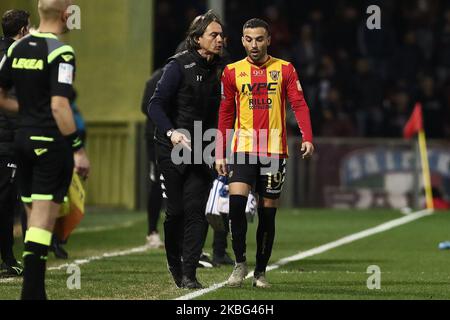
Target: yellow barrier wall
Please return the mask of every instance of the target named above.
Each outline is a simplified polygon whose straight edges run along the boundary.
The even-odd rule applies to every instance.
[[[88,151],[92,165],[92,174],[87,187],[87,199],[89,205],[119,206],[129,208],[135,208],[136,154],[136,122],[144,121],[144,117],[141,113],[140,106],[144,86],[152,68],[153,18],[154,0],[76,0],[73,2],[81,8],[81,30],[73,30],[61,39],[74,47],[77,59],[77,72],[75,86],[79,92],[78,105],[88,125]],[[32,15],[32,25],[38,26],[37,0],[0,0],[0,13],[13,8],[28,10]]]
[[[91,122],[89,125],[89,136],[87,146],[87,151],[90,157],[92,169],[92,173],[87,182],[86,189],[86,195],[87,203],[101,206],[124,207],[130,209],[136,208],[136,163],[135,159],[136,155],[136,127],[135,123],[127,122],[119,122],[106,124],[102,122]]]
[[[68,41],[75,49],[78,61],[78,66],[76,85],[79,91],[79,105],[87,121],[129,121],[144,120],[139,110],[145,81],[149,78],[151,66],[150,44],[152,35],[151,28],[151,5],[153,1],[143,0],[80,0],[75,2],[81,7],[81,30],[75,30],[69,34]]]

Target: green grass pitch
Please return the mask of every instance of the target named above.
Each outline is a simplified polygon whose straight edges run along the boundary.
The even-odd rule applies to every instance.
[[[344,299],[450,299],[450,250],[442,251],[438,249],[439,242],[450,239],[450,212],[439,212],[381,233],[373,235],[305,259],[291,263],[269,272],[267,276],[273,287],[265,290],[252,288],[250,280],[246,280],[242,288],[221,288],[196,298],[202,300],[289,300]],[[47,272],[47,292],[50,299],[95,299],[166,300],[185,296],[189,291],[175,288],[166,269],[165,254],[163,250],[128,253],[122,256],[102,257],[104,253],[124,251],[144,245],[146,229],[146,214],[103,210],[95,210],[88,213],[76,233],[72,235],[66,248],[70,255],[69,264],[75,260],[88,259],[88,263],[81,264],[81,290],[68,290],[66,268],[55,269],[67,261],[56,260],[50,252],[48,266],[53,269]],[[330,210],[307,209],[303,210],[280,210],[277,219],[277,232],[271,263],[358,232],[401,217],[399,212],[387,210]],[[206,287],[225,281],[232,270],[232,266],[198,270],[198,278]],[[18,299],[20,295],[21,279],[9,280],[0,280],[0,300]],[[367,289],[367,267],[375,265],[381,269],[381,289],[372,290]],[[249,224],[247,256],[250,268],[255,266],[255,241],[256,223]],[[210,230],[205,250],[211,253],[212,235]],[[18,257],[21,255],[22,246],[17,238],[15,249]],[[100,259],[89,261],[94,256]],[[232,252],[230,242],[228,252]]]

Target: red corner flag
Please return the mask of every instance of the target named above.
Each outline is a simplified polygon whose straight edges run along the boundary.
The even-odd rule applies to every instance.
[[[403,133],[404,138],[409,139],[412,137],[417,133],[423,129],[422,104],[418,103],[417,103],[411,116],[404,128]]]

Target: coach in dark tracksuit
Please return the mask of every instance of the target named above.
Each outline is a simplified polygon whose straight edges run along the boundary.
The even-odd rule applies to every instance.
[[[15,132],[17,128],[17,116],[12,114],[8,114],[4,111],[0,111],[0,250],[2,262],[1,268],[2,273],[12,274],[16,270],[12,267],[18,267],[16,274],[20,275],[22,272],[20,265],[18,265],[13,253],[13,233],[14,213],[19,201],[16,186],[14,182],[17,166],[14,158],[13,145]],[[0,60],[2,59],[10,45],[14,42],[7,38],[0,39]]]
[[[24,211],[23,204],[19,201],[17,187],[15,181],[16,171],[17,167],[13,149],[14,136],[17,129],[17,115],[9,114],[4,111],[0,110],[0,253],[2,262],[0,266],[0,277],[21,276],[23,271],[22,265],[18,263],[13,254],[13,232],[14,216],[16,212],[20,214]],[[0,40],[0,62],[5,57],[10,46],[16,41],[28,34],[29,20],[29,14],[21,10],[9,10],[2,16],[2,27],[4,36]],[[10,96],[14,90],[11,90]]]
[[[220,76],[221,72],[220,55],[223,48],[223,37],[222,24],[216,15],[210,11],[195,19],[189,30],[187,40],[187,50],[169,59],[155,93],[149,104],[149,116],[156,125],[156,148],[159,165],[162,176],[163,192],[167,199],[167,208],[165,224],[165,245],[169,270],[177,286],[190,289],[202,288],[196,277],[196,270],[202,249],[205,224],[205,208],[213,177],[212,172],[205,163],[193,165],[194,151],[201,145],[200,152],[204,146],[203,142],[191,140],[178,130],[187,130],[192,138],[194,137],[194,121],[201,121],[203,132],[210,128],[215,128],[217,121],[218,107],[220,103]],[[171,157],[171,153],[174,146],[180,147],[180,143],[189,155],[192,164],[183,163],[176,166]]]

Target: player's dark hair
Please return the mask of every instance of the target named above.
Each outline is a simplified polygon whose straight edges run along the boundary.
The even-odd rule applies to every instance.
[[[8,38],[12,38],[18,35],[21,29],[28,26],[30,14],[26,11],[13,9],[14,10],[9,10],[4,13],[1,23],[4,37]]]
[[[257,18],[254,18],[249,20],[244,24],[243,29],[243,30],[247,29],[264,28],[269,36],[271,35],[271,31],[268,23],[265,21],[261,19]]]
[[[218,15],[217,15],[211,10],[203,15],[196,17],[190,26],[187,35],[186,41],[186,45],[187,49],[192,50],[196,50],[201,48],[198,42],[198,38],[202,36],[205,32],[208,26],[213,22],[220,24],[223,28],[223,25]]]

